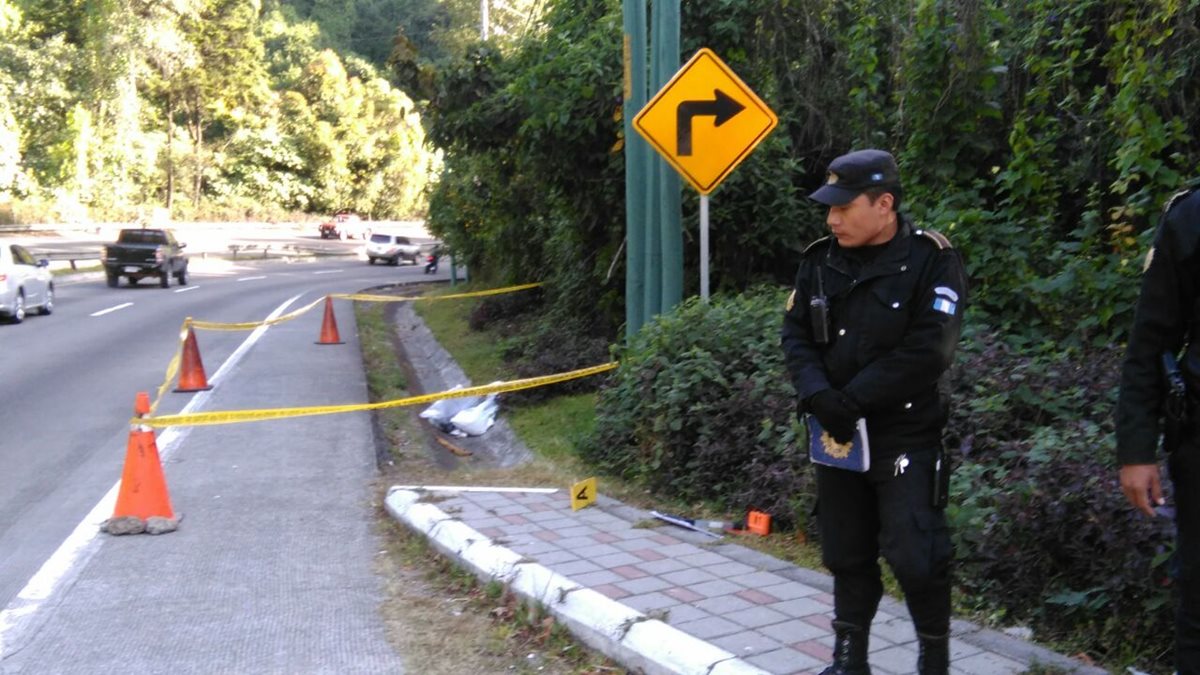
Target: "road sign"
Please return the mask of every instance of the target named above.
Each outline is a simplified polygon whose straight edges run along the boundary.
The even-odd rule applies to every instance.
[[[703,195],[709,194],[778,124],[777,115],[709,48],[701,48],[634,118],[633,126],[676,170]]]

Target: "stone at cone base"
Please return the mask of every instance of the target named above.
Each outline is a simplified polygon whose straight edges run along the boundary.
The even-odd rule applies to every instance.
[[[154,535],[172,532],[178,530],[179,518],[168,518],[157,516],[149,518],[146,522],[145,531],[148,534]]]
[[[146,521],[134,516],[124,516],[107,519],[101,526],[102,531],[112,535],[140,534],[146,532]]]
[[[181,517],[169,518],[158,516],[153,516],[145,520],[134,516],[122,516],[108,519],[101,524],[101,531],[112,535],[140,534],[145,533],[155,535],[177,531]]]

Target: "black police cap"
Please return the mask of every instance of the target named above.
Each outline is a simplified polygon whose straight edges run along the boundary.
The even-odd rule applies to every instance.
[[[811,199],[830,206],[841,206],[851,201],[866,190],[879,187],[893,187],[899,189],[900,185],[898,166],[893,156],[885,151],[874,149],[864,149],[839,156],[829,164],[827,183],[810,195]]]

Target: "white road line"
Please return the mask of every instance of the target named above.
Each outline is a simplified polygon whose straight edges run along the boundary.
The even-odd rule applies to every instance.
[[[95,312],[90,315],[92,317],[97,317],[102,316],[109,313],[114,312],[133,305],[130,301],[119,305]]]
[[[313,274],[332,274],[341,273],[345,270],[337,269],[331,270],[322,270],[314,271]]]
[[[173,292],[177,293],[181,293],[196,290],[200,287],[198,286],[188,286],[188,287],[177,289]]]
[[[21,641],[27,632],[40,626],[38,611],[56,592],[69,586],[98,549],[102,540],[97,537],[100,526],[113,512],[120,485],[119,479],[50,557],[43,564],[25,586],[0,614],[0,662],[9,657],[25,646]],[[258,341],[270,326],[262,324],[223,363],[209,381],[214,389],[196,393],[180,413],[186,414],[202,407],[211,396],[223,376],[234,369],[251,346]],[[165,462],[190,431],[191,427],[170,427],[159,435],[156,444],[160,451],[160,461]],[[267,320],[276,318],[304,294],[299,294],[284,302],[271,313]]]
[[[266,276],[252,276],[250,277],[245,277],[239,278],[235,281],[241,282],[244,281],[257,280],[266,279]]]

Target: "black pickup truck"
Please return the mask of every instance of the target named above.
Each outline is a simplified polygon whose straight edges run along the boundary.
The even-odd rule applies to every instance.
[[[181,286],[187,283],[188,259],[182,251],[186,244],[178,242],[170,230],[142,228],[120,230],[117,242],[106,246],[103,257],[108,287],[117,287],[120,277],[125,276],[131,285],[135,285],[142,278],[149,277],[158,278],[161,288],[167,288],[171,276],[175,277]]]

